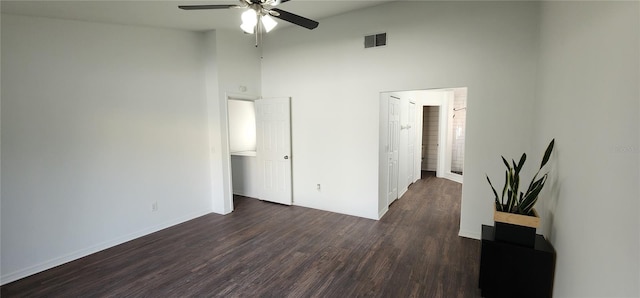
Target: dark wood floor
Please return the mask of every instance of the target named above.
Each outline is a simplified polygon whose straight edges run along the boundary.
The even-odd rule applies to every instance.
[[[458,237],[461,185],[447,180],[428,177],[412,185],[404,197],[394,203],[382,220],[377,221],[299,207],[288,207],[240,197],[236,198],[236,209],[232,214],[225,216],[210,214],[3,286],[0,293],[2,297],[94,297],[117,296],[175,297],[179,296],[270,297],[348,297],[365,296],[388,297],[478,297],[479,241]]]

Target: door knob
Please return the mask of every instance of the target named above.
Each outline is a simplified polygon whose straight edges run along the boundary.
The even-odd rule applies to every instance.
[[[288,156],[284,156],[285,161],[286,160],[290,158]]]

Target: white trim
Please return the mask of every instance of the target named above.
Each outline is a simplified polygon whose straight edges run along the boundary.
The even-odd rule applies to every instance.
[[[235,152],[231,152],[230,155],[235,156],[256,156],[257,154],[257,152],[255,151],[239,151]]]
[[[442,112],[444,117],[440,119],[444,125],[444,130],[443,139],[444,143],[439,144],[446,144],[442,148],[444,153],[443,158],[444,156],[443,172],[442,177],[448,179],[450,173],[451,175],[452,151],[452,140],[453,142],[452,133],[453,121],[451,108],[453,108],[454,94],[453,90],[444,90],[445,96],[443,108]]]
[[[221,118],[221,125],[225,126],[221,128],[222,140],[224,140],[223,145],[222,163],[223,193],[224,207],[223,214],[225,215],[231,213],[233,210],[233,191],[231,159],[229,135],[228,103],[229,100],[237,100],[254,101],[260,99],[260,97],[253,95],[232,93],[226,92],[225,95],[225,100],[220,100]]]
[[[388,181],[389,177],[388,164],[388,146],[387,142],[388,138],[388,94],[384,93],[379,93],[378,138],[378,204],[377,209],[379,210],[378,219],[380,219],[384,213],[386,213],[388,209]]]
[[[259,199],[254,197],[254,196],[246,194],[245,193],[241,191],[237,192],[233,191],[234,195],[242,196],[248,198],[256,199],[259,200]]]
[[[230,98],[228,94],[225,94],[225,100],[220,101],[221,130],[222,152],[221,163],[222,169],[223,201],[223,215],[230,214],[233,210],[233,191],[230,148],[229,128],[228,111],[228,101]]]
[[[477,231],[475,231],[461,230],[463,229],[459,230],[458,236],[461,237],[479,240],[481,240],[481,233]]]
[[[387,213],[389,209],[387,205],[386,207],[381,210],[380,211],[378,215],[378,220],[379,220]]]
[[[226,99],[229,100],[234,100],[251,101],[255,101],[260,99],[262,97],[255,95],[242,94],[232,93],[226,93]]]
[[[182,223],[211,213],[211,210],[194,212],[189,215],[172,220],[166,222],[152,227],[104,242],[91,246],[87,248],[78,250],[69,254],[46,261],[30,267],[6,274],[0,277],[0,286],[23,278],[52,268],[81,258],[98,252],[107,249],[111,248],[124,243],[156,232]]]
[[[456,182],[463,184],[463,175],[461,175],[451,172],[445,172],[445,175],[444,173],[443,178]]]
[[[402,190],[399,190],[398,195],[398,199],[397,197],[398,201],[408,190],[408,186],[407,188],[403,188]]]

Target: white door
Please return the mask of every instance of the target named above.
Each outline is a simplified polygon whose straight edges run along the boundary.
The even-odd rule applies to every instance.
[[[256,109],[257,143],[257,159],[259,166],[258,180],[260,191],[260,199],[277,203],[288,205],[292,205],[291,168],[291,135],[290,112],[290,98],[277,98],[275,99],[263,99],[255,101]]]
[[[415,142],[416,138],[415,122],[416,110],[416,104],[411,102],[409,104],[408,127],[408,162],[407,160],[408,168],[407,185],[408,185],[414,182],[414,175],[415,169],[414,169],[416,162],[415,152],[416,148]]]
[[[392,96],[389,97],[388,116],[389,114],[388,123],[388,149],[387,153],[388,157],[388,192],[387,197],[388,205],[398,198],[399,149],[400,118],[400,100]]]

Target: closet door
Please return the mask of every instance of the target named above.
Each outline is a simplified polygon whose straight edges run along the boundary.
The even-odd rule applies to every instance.
[[[257,159],[259,167],[258,180],[260,187],[260,199],[277,203],[288,205],[292,205],[291,150],[291,135],[290,98],[275,98],[273,99],[262,99],[256,101],[257,150]]]

